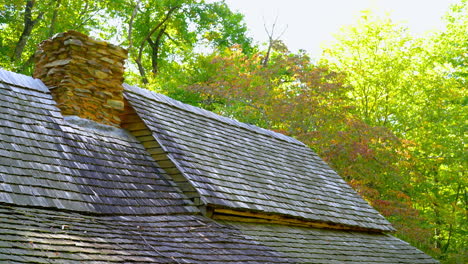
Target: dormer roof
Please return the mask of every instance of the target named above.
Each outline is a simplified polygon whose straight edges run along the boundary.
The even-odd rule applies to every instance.
[[[241,212],[254,212],[249,217],[274,214],[279,216],[326,224],[331,227],[385,231],[394,230],[390,223],[357,194],[350,186],[306,145],[293,138],[254,126],[242,123],[193,106],[183,104],[166,96],[131,86],[125,85],[124,95],[150,130],[162,149],[182,174],[187,183],[195,188],[203,204],[222,214],[234,214],[233,210],[240,211],[239,215],[247,215]]]

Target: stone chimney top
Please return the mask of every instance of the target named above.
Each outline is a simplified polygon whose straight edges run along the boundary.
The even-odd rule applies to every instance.
[[[33,76],[42,80],[49,88],[53,97],[64,116],[77,116],[104,124],[119,127],[121,122],[119,115],[124,110],[123,85],[124,62],[127,57],[127,50],[105,42],[93,39],[81,33],[74,31],[69,31],[64,33],[60,33],[41,43],[35,56],[36,64]]]

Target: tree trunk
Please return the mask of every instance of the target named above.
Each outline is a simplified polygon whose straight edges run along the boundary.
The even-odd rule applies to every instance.
[[[270,36],[269,41],[269,43],[267,51],[265,57],[262,62],[262,66],[264,66],[264,67],[268,65],[268,63],[272,47],[273,43],[273,41]]]
[[[264,28],[268,36],[268,46],[267,51],[264,58],[261,63],[262,66],[267,66],[269,61],[272,50],[275,43],[275,42],[279,40],[284,33],[286,29],[287,28],[284,29],[282,33],[278,35],[278,37],[274,38],[275,33],[275,29],[278,17],[276,17],[274,23],[272,24],[271,31],[267,29],[266,24],[264,24]]]
[[[434,230],[434,234],[435,238],[434,243],[434,247],[437,249],[441,249],[442,241],[441,235],[441,231],[443,228],[443,221],[441,218],[439,200],[440,202],[439,196],[440,198],[439,191],[439,183],[438,170],[437,165],[434,165],[433,169],[432,167],[433,181],[435,186],[434,193],[434,200],[432,203],[435,219],[435,224],[436,226]]]
[[[140,45],[138,55],[136,61],[138,65],[139,71],[142,78],[143,83],[147,84],[148,82],[145,69],[144,68],[141,61],[143,53],[144,47],[145,49],[145,44],[152,35],[162,26],[163,26],[166,21],[170,18],[171,14],[179,8],[178,6],[173,6],[175,7],[170,8],[163,19],[154,27],[142,41]]]
[[[449,227],[449,229],[447,241],[446,243],[441,249],[443,254],[447,253],[448,249],[449,249],[453,231],[453,224],[451,223]],[[457,191],[456,195],[455,200],[453,203],[452,210],[452,216],[455,217],[455,206],[457,203],[459,199],[461,188],[461,186],[459,182],[458,184]]]
[[[39,14],[37,18],[33,20],[32,17],[32,10],[34,6],[35,2],[35,0],[30,0],[26,2],[24,18],[24,28],[22,33],[15,48],[14,53],[12,57],[12,61],[15,62],[20,60],[22,54],[28,40],[34,27],[37,23],[42,17],[44,13],[42,12]]]
[[[152,51],[151,57],[152,61],[152,73],[156,75],[157,73],[158,75],[158,65],[159,53],[161,45],[162,37],[165,33],[165,31],[166,27],[164,26],[158,33],[158,34],[155,41],[154,41],[150,38],[148,38],[148,42],[151,47]]]

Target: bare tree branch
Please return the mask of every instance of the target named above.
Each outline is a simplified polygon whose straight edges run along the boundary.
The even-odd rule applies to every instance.
[[[133,46],[133,37],[132,39],[133,26],[134,20],[138,12],[140,1],[136,1],[131,17],[129,21],[128,35],[129,45],[128,50],[131,50]]]
[[[179,42],[173,38],[165,31],[164,30],[164,35],[175,44],[179,44]]]
[[[78,19],[76,19],[76,21],[80,21],[82,22],[73,26],[73,30],[76,30],[80,28],[84,25],[96,15],[100,10],[99,6],[95,6],[95,8],[94,10],[90,9],[89,13],[91,13],[87,18],[83,20],[83,18],[86,14],[87,13],[89,8],[89,4],[87,0],[85,2],[85,7],[81,9],[81,11]]]
[[[266,66],[268,63],[271,53],[274,43],[278,41],[283,35],[285,32],[287,28],[287,25],[285,28],[276,38],[274,37],[276,25],[277,25],[278,16],[277,15],[271,27],[271,31],[268,30],[265,20],[264,21],[264,28],[267,34],[268,38],[268,46],[267,51],[264,58],[261,63],[263,65],[261,66]]]

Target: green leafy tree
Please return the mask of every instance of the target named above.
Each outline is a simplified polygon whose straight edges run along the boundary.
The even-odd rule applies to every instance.
[[[418,52],[419,46],[416,40],[412,38],[407,28],[394,23],[388,18],[380,18],[373,15],[371,11],[365,11],[356,23],[345,28],[336,36],[337,42],[326,50],[322,61],[334,69],[343,72],[347,75],[346,84],[352,87],[349,92],[349,97],[353,99],[356,113],[365,120],[368,124],[380,126],[387,126],[401,123],[400,119],[407,120],[408,107],[412,107],[411,103],[417,96],[412,83],[402,76],[412,75],[413,70],[413,56]]]
[[[463,0],[452,6],[445,18],[446,26],[444,30],[427,38],[426,49],[428,53],[424,63],[431,66],[426,74],[424,85],[429,88],[425,93],[428,102],[420,112],[421,119],[423,123],[419,129],[415,129],[411,135],[422,143],[417,156],[421,159],[419,171],[430,184],[423,184],[418,186],[420,191],[426,195],[421,206],[426,214],[431,216],[431,223],[434,229],[434,246],[440,253],[441,258],[448,263],[460,263],[467,262],[468,209],[468,181],[466,177],[467,158],[466,153],[467,126],[468,112],[467,106],[468,62],[468,4],[467,0]]]
[[[450,74],[454,77],[461,81],[463,85],[467,85],[468,81],[468,2],[465,0],[461,0],[459,3],[452,5],[450,10],[445,17],[446,26],[445,30],[435,35],[435,37],[431,40],[434,41],[436,49],[440,51],[435,53],[440,57],[433,58],[442,64],[449,63],[452,70]]]
[[[88,33],[93,28],[98,26],[97,18],[103,6],[106,2],[102,1],[68,0],[46,0],[42,1],[30,0],[25,1],[15,0],[0,0],[0,66],[4,68],[26,73],[30,73],[33,60],[33,56],[39,43],[56,33],[68,30],[76,30]]]
[[[245,36],[246,28],[241,14],[232,12],[223,1],[208,3],[202,0],[148,0],[131,2],[125,1],[114,4],[111,16],[119,22],[116,27],[111,27],[100,33],[112,37],[119,33],[119,27],[123,24],[127,25],[127,32],[121,32],[120,41],[128,47],[131,61],[136,64],[142,82],[147,85],[150,79],[157,79],[158,74],[165,71],[169,72],[178,69],[180,64],[193,56],[197,49],[221,47],[227,47],[238,43],[248,50],[251,40]]]
[[[349,26],[338,35],[337,42],[326,51],[322,62],[336,71],[345,73],[344,84],[351,88],[347,95],[353,103],[353,113],[370,125],[384,127],[392,132],[403,141],[409,143],[400,151],[409,157],[399,162],[398,168],[409,177],[400,178],[409,186],[400,196],[407,195],[410,199],[412,208],[416,209],[422,221],[418,225],[425,230],[431,230],[431,237],[405,229],[399,235],[447,262],[452,262],[466,254],[466,241],[461,237],[466,236],[467,221],[466,200],[467,181],[465,176],[466,160],[465,156],[466,124],[466,77],[466,40],[467,22],[466,1],[462,1],[459,5],[454,6],[448,17],[447,30],[438,34],[421,38],[413,38],[405,27],[377,17],[368,12],[364,13],[357,24]],[[399,214],[409,213],[403,211]]]
[[[129,49],[131,71],[138,72],[143,83],[148,83],[148,79],[153,79],[161,72],[168,73],[179,68],[184,61],[203,48],[225,47],[235,44],[241,44],[247,51],[250,47],[251,40],[245,36],[246,29],[242,15],[231,11],[223,1],[208,3],[202,0],[108,0],[102,1],[80,0],[46,0],[42,1],[0,0],[0,66],[9,69],[30,74],[34,55],[37,45],[57,32],[75,30],[113,41]],[[129,73],[129,77],[137,75]]]

